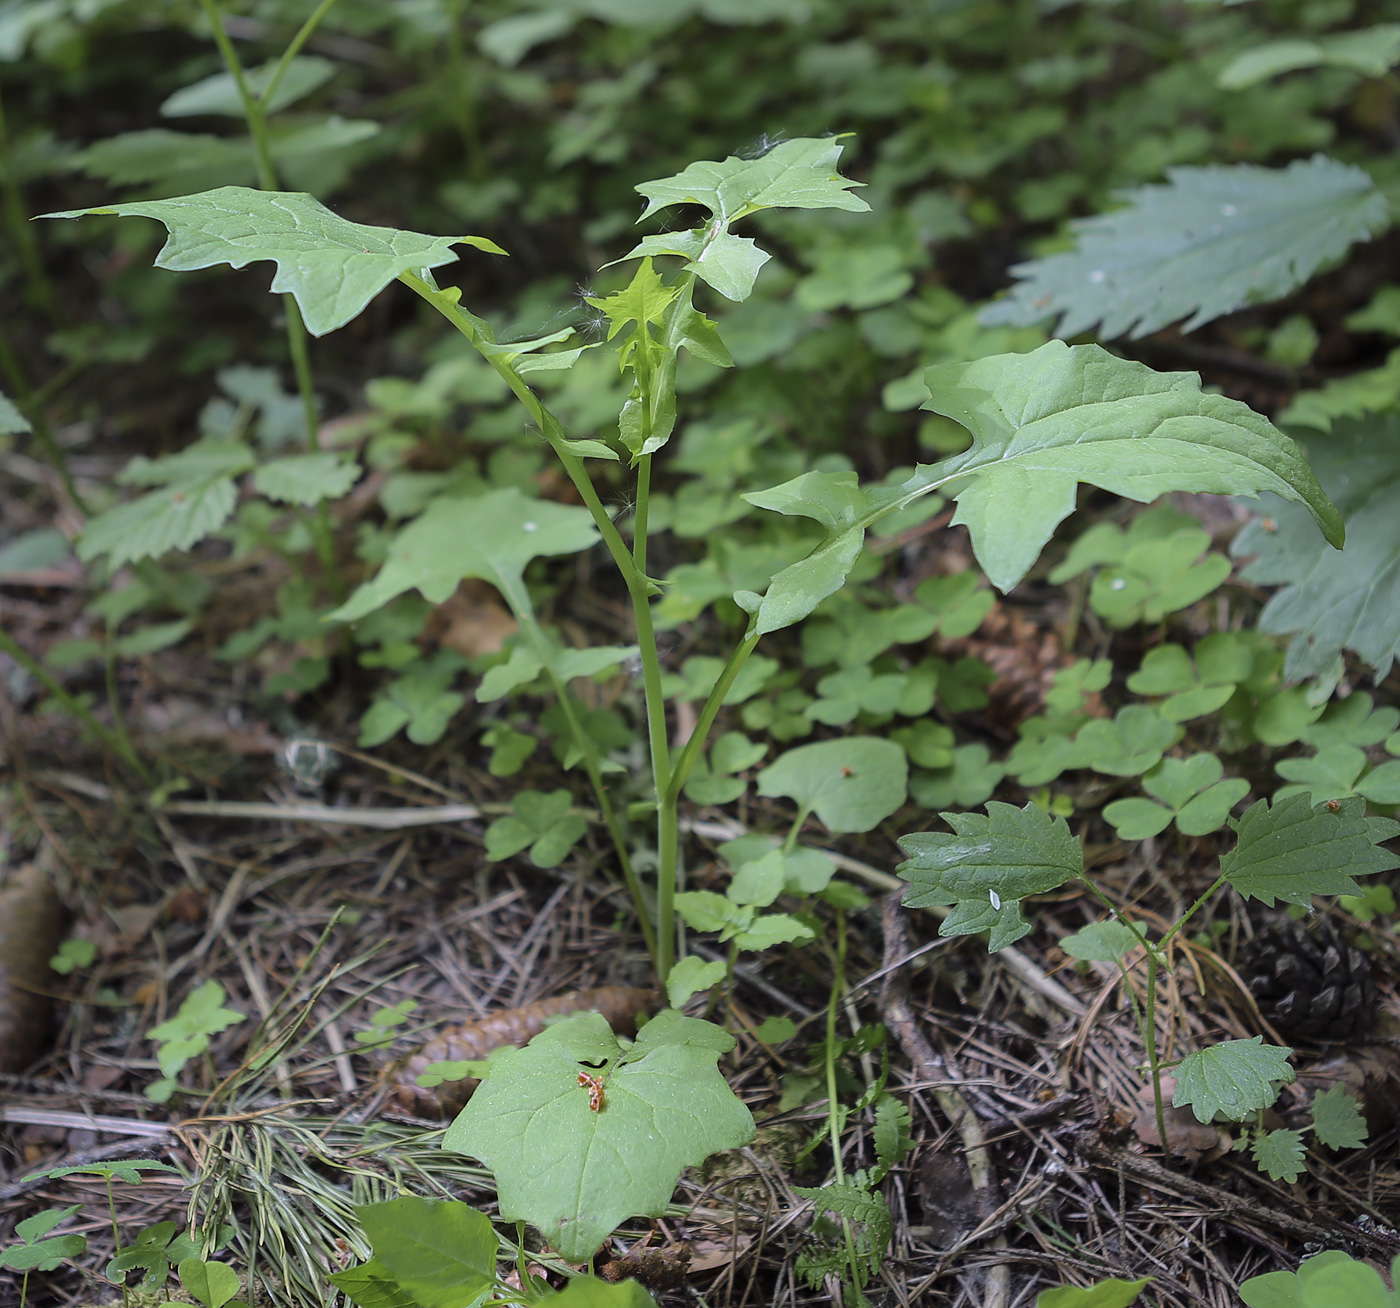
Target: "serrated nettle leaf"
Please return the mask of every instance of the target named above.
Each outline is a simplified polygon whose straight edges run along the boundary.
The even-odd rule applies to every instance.
[[[1318,1142],[1331,1149],[1360,1148],[1368,1137],[1369,1131],[1358,1100],[1339,1084],[1324,1091],[1315,1092],[1311,1107],[1312,1127]]]
[[[872,737],[849,737],[791,749],[757,775],[759,794],[766,796],[784,796],[794,800],[803,814],[814,813],[828,829],[836,833],[869,831],[903,805],[907,791],[908,764],[903,748],[891,741]]]
[[[1176,1085],[1172,1101],[1174,1107],[1190,1106],[1198,1121],[1208,1123],[1218,1118],[1238,1122],[1272,1105],[1278,1094],[1278,1086],[1294,1081],[1294,1072],[1287,1060],[1292,1051],[1285,1047],[1264,1045],[1262,1035],[1251,1039],[1225,1041],[1186,1056],[1174,1070]]]
[[[1007,591],[1024,576],[1059,523],[1072,511],[1080,481],[1147,503],[1172,490],[1251,495],[1269,491],[1307,506],[1332,544],[1342,544],[1341,520],[1292,441],[1241,402],[1202,392],[1196,373],[1159,373],[1090,345],[1071,347],[1053,340],[1030,354],[990,356],[971,363],[934,366],[926,375],[932,398],[923,406],[958,422],[974,435],[969,451],[919,472],[903,489],[942,487],[958,478],[953,495],[959,506],[953,522],[968,525],[979,562],[997,588]]]
[[[896,868],[897,875],[912,883],[902,902],[912,907],[954,905],[954,910],[939,928],[944,936],[990,931],[993,952],[1021,938],[1031,929],[1019,911],[1022,898],[1051,890],[1083,872],[1083,852],[1062,818],[1053,818],[1031,803],[1020,809],[1006,803],[990,802],[985,813],[942,813],[954,833],[924,832],[905,835],[897,842],[909,859]]]
[[[1306,794],[1296,794],[1270,803],[1261,799],[1231,824],[1238,836],[1237,847],[1221,857],[1221,870],[1235,890],[1270,907],[1278,900],[1310,908],[1312,895],[1359,894],[1361,889],[1353,877],[1389,870],[1400,865],[1400,859],[1378,844],[1400,833],[1400,825],[1387,819],[1365,817],[1365,800],[1354,796],[1312,807]]]
[[[579,1073],[595,1074],[595,1067],[582,1068],[559,1031],[578,1019],[567,1019],[523,1048],[503,1055],[444,1137],[443,1147],[480,1158],[495,1173],[502,1219],[531,1221],[566,1260],[588,1260],[620,1222],[633,1215],[658,1216],[665,1210],[683,1168],[700,1164],[710,1153],[747,1144],[755,1134],[753,1119],[716,1070],[719,1054],[733,1046],[733,1039],[714,1026],[676,1015],[668,1022],[659,1017],[646,1024],[626,1057],[613,1036],[604,1060],[608,1064],[596,1110],[590,1106],[589,1087],[579,1085]]]
[[[326,499],[340,498],[358,481],[360,469],[357,464],[331,452],[316,452],[284,457],[260,466],[254,474],[253,483],[258,492],[275,501],[310,507]]]
[[[1087,926],[1060,941],[1061,948],[1071,957],[1089,961],[1118,962],[1132,949],[1140,946],[1142,942],[1130,927],[1116,919],[1107,919]]]
[[[1147,335],[1183,318],[1185,332],[1249,304],[1281,298],[1306,281],[1320,266],[1340,257],[1355,242],[1378,234],[1391,224],[1387,199],[1364,170],[1318,155],[1277,170],[1248,165],[1168,168],[1169,184],[1143,187],[1120,195],[1129,207],[1070,224],[1078,239],[1077,248],[1012,268],[1021,281],[1008,297],[982,311],[980,322],[1027,325],[1058,315],[1058,334],[1069,337],[1098,326],[1103,338]]]
[[[1276,1181],[1295,1182],[1305,1169],[1305,1149],[1301,1133],[1285,1128],[1262,1133],[1256,1136],[1250,1146],[1251,1155],[1259,1169]]]
[[[528,498],[512,486],[480,496],[446,496],[435,499],[423,513],[393,538],[385,563],[372,581],[360,585],[345,603],[326,616],[328,620],[351,622],[371,613],[405,591],[416,589],[433,604],[446,600],[464,577],[477,577],[495,584],[516,614],[533,612],[522,572],[532,558],[577,553],[599,540],[590,513],[584,508]]]
[[[86,563],[106,555],[111,568],[115,569],[126,563],[160,557],[174,550],[187,550],[222,527],[233,513],[238,492],[232,477],[222,476],[213,479],[168,485],[90,518],[77,542],[76,553]]]
[[[74,218],[95,213],[151,217],[165,224],[170,237],[156,258],[156,266],[176,271],[190,271],[225,263],[237,269],[255,261],[272,260],[277,268],[270,290],[294,295],[310,333],[321,336],[353,320],[382,289],[401,274],[439,267],[458,259],[451,246],[463,243],[494,254],[505,254],[494,242],[475,236],[438,237],[349,222],[303,192],[269,192],[233,185],[189,196],[50,213],[46,218]]]

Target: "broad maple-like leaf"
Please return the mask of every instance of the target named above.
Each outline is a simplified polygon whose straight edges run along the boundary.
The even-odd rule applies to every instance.
[[[1055,340],[1028,354],[991,356],[971,363],[935,366],[925,373],[932,398],[923,406],[958,421],[975,436],[970,450],[918,474],[940,486],[962,475],[969,479],[953,492],[959,506],[953,522],[968,525],[978,559],[994,584],[1004,591],[1021,579],[1057,526],[1073,509],[1079,481],[1146,503],[1172,490],[1252,495],[1267,491],[1306,505],[1331,543],[1341,546],[1342,521],[1293,442],[1263,417],[1236,400],[1202,392],[1196,373],[1160,373],[1091,345],[1070,347]]]
[[[953,910],[939,928],[944,936],[990,931],[989,949],[994,952],[1020,939],[1031,929],[1019,910],[1023,897],[1052,890],[1083,872],[1083,850],[1062,818],[1053,818],[1031,803],[1020,809],[994,800],[986,805],[986,814],[949,812],[941,814],[954,833],[922,832],[905,835],[897,842],[910,859],[895,869],[898,876],[912,883],[903,900],[911,907],[954,905]]]
[[[1103,338],[1147,335],[1185,317],[1185,332],[1246,305],[1281,298],[1303,283],[1320,265],[1340,257],[1355,242],[1376,235],[1391,224],[1387,200],[1365,171],[1320,155],[1276,170],[1247,165],[1168,168],[1169,184],[1144,187],[1121,195],[1128,208],[1073,223],[1079,248],[1013,267],[1021,281],[1007,298],[990,305],[981,315],[982,323],[1028,325],[1058,315],[1058,335],[1073,336],[1099,325]]]
[[[354,319],[376,294],[402,273],[434,268],[456,261],[452,245],[465,244],[496,254],[506,253],[490,239],[472,236],[441,237],[349,222],[304,192],[268,192],[240,186],[226,186],[194,195],[49,213],[46,218],[74,218],[95,213],[154,217],[165,225],[170,236],[155,260],[156,266],[177,271],[190,271],[224,263],[239,269],[254,261],[270,260],[278,266],[270,290],[294,295],[309,331],[318,337]]]
[[[1400,825],[1389,819],[1366,816],[1366,801],[1357,795],[1313,806],[1307,793],[1297,793],[1270,804],[1261,798],[1239,820],[1230,822],[1238,836],[1238,847],[1221,857],[1220,866],[1231,887],[1248,898],[1256,898],[1271,908],[1277,900],[1310,908],[1313,895],[1362,894],[1354,877],[1385,871],[1400,866],[1400,859],[1378,843],[1400,834]]]
[[[625,1053],[601,1017],[587,1014],[556,1024],[523,1048],[493,1058],[489,1075],[445,1135],[444,1147],[479,1158],[495,1173],[502,1219],[531,1221],[567,1261],[580,1262],[590,1258],[620,1223],[633,1215],[661,1216],[683,1168],[700,1164],[711,1153],[747,1144],[756,1132],[751,1115],[717,1070],[718,1055],[734,1045],[731,1037],[714,1026],[672,1013],[643,1026],[636,1043]],[[589,1086],[580,1084],[580,1075],[601,1077],[603,1089],[595,1111]]]

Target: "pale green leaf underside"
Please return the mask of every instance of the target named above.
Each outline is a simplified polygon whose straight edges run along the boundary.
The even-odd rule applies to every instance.
[[[1249,304],[1281,298],[1303,283],[1320,265],[1340,257],[1355,242],[1375,235],[1390,225],[1388,202],[1363,170],[1319,155],[1276,170],[1247,165],[1168,168],[1169,184],[1144,187],[1122,194],[1129,207],[1073,223],[1078,248],[1013,267],[1020,281],[1007,298],[988,307],[981,316],[982,323],[1028,325],[1058,315],[1058,335],[1068,337],[1097,327],[1101,337],[1143,336],[1184,318],[1185,332]]]
[[[505,253],[494,242],[475,236],[439,237],[350,222],[331,211],[309,194],[298,192],[267,192],[231,185],[195,195],[50,213],[45,218],[73,218],[96,213],[152,217],[166,225],[170,237],[155,260],[156,266],[185,272],[225,263],[239,269],[254,261],[271,260],[278,266],[270,290],[294,295],[311,334],[320,336],[354,319],[375,295],[402,273],[438,267],[457,260],[452,245],[467,244],[492,253]]]
[[[1400,491],[1400,418],[1389,416],[1337,421],[1330,433],[1301,432],[1320,482],[1333,497],[1346,523],[1347,547],[1340,553],[1330,550],[1305,529],[1302,510],[1292,505],[1269,505],[1271,520],[1260,517],[1249,524],[1232,545],[1232,554],[1252,560],[1242,572],[1247,581],[1283,587],[1267,602],[1258,624],[1265,633],[1294,635],[1284,674],[1293,680],[1313,676],[1330,666],[1341,651],[1350,650],[1375,669],[1378,679],[1386,677],[1400,649],[1400,517],[1394,510]]]

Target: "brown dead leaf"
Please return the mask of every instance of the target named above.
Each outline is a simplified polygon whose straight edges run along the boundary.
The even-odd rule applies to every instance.
[[[611,1283],[633,1278],[653,1293],[683,1288],[687,1283],[693,1250],[686,1242],[677,1242],[654,1248],[648,1246],[645,1240],[636,1245],[624,1256],[611,1260],[598,1268],[598,1275]]]
[[[1228,1151],[1232,1143],[1231,1137],[1219,1125],[1199,1123],[1190,1107],[1173,1108],[1171,1101],[1175,1088],[1174,1078],[1164,1076],[1162,1080],[1163,1114],[1170,1152],[1193,1164],[1218,1158]],[[1143,1087],[1138,1093],[1138,1110],[1133,1121],[1133,1130],[1138,1139],[1149,1146],[1161,1147],[1155,1111],[1153,1090],[1150,1084]]]
[[[1382,1046],[1367,1046],[1353,1049],[1299,1071],[1296,1083],[1311,1096],[1339,1084],[1361,1101],[1362,1110],[1372,1137],[1393,1128],[1400,1119],[1400,1051]]]
[[[43,1050],[50,1033],[54,976],[48,962],[57,951],[63,937],[65,915],[62,903],[48,878],[33,864],[27,864],[9,878],[0,894],[0,1072],[17,1073],[34,1061]]]
[[[501,600],[495,588],[480,579],[468,578],[461,582],[456,592],[434,612],[428,629],[429,639],[466,657],[499,652],[507,639],[518,631],[518,624]]]
[[[692,1274],[713,1271],[728,1267],[742,1257],[752,1242],[753,1236],[740,1234],[735,1238],[724,1240],[698,1240],[693,1242],[689,1269]]]
[[[188,884],[175,893],[166,905],[166,914],[168,918],[185,925],[197,925],[204,922],[208,912],[208,894]]]
[[[934,1248],[949,1249],[978,1226],[980,1220],[979,1201],[965,1157],[959,1150],[922,1149],[914,1164],[914,1187],[922,1212],[926,1238]]]

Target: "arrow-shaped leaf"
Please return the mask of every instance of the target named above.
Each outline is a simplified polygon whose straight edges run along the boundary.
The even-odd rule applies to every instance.
[[[242,186],[226,186],[194,195],[49,213],[46,218],[73,218],[94,213],[154,217],[165,225],[170,236],[155,260],[156,266],[184,272],[226,263],[237,269],[255,261],[270,260],[278,266],[270,290],[293,294],[310,332],[319,337],[353,320],[377,293],[402,273],[438,267],[457,260],[452,245],[465,244],[496,254],[506,253],[490,239],[472,236],[442,237],[350,222],[327,208],[308,193],[262,191]]]

